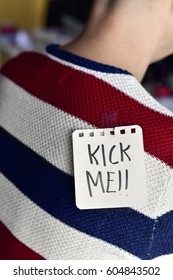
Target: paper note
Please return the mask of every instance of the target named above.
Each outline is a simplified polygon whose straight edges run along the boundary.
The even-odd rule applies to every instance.
[[[141,127],[137,126],[128,126],[126,127],[117,127],[113,129],[94,129],[76,130],[73,134],[73,147],[74,167],[76,204],[79,209],[88,209],[111,208],[130,207],[147,204],[147,192],[145,168],[144,155],[143,135]]]

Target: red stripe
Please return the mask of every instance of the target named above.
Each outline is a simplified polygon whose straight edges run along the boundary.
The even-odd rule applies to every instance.
[[[167,116],[148,108],[122,93],[106,83],[98,79],[93,76],[60,64],[42,55],[34,53],[22,54],[18,59],[16,59],[10,62],[3,68],[2,73],[13,80],[31,94],[46,102],[94,125],[97,127],[107,127],[112,126],[112,121],[104,119],[117,115],[116,126],[133,125],[138,124],[143,128],[144,134],[144,139],[145,151],[158,158],[173,167],[173,118]]]
[[[2,222],[0,222],[0,260],[43,260],[44,258],[26,246],[14,237],[8,229],[4,226]]]

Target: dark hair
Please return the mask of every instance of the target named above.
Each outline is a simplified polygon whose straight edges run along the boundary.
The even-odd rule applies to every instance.
[[[47,24],[49,26],[53,26],[60,25],[61,19],[61,18],[64,14],[68,14],[81,21],[82,22],[86,22],[89,16],[91,9],[92,6],[95,0],[50,0],[48,13]]]

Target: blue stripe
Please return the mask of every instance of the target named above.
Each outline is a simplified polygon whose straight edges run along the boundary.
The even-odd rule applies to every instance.
[[[122,208],[116,209],[84,210],[80,210],[75,206],[74,189],[74,181],[72,177],[57,169],[20,142],[0,127],[0,170],[15,186],[29,198],[43,209],[53,216],[72,227],[78,230],[117,246],[143,259],[149,258],[147,255],[150,245],[150,239],[152,235],[152,229],[154,224],[153,220],[131,209]],[[156,230],[156,238],[153,243],[154,250],[150,256],[152,258],[164,254],[173,253],[173,246],[172,242],[173,238],[173,212],[171,212],[160,218]]]
[[[155,225],[154,238],[153,242],[152,243],[151,251],[150,255],[150,259],[154,258],[156,256],[173,253],[173,211],[168,212],[170,213],[164,215],[159,218]]]
[[[58,45],[51,44],[46,47],[46,51],[50,54],[58,58],[74,64],[79,66],[93,70],[99,71],[105,73],[119,74],[132,75],[128,71],[112,66],[111,66],[96,62],[74,54],[67,51],[59,47],[58,46]]]

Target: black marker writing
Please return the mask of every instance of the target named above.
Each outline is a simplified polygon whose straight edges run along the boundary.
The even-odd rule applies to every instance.
[[[126,152],[128,149],[129,151],[130,145],[127,146],[127,148],[123,149],[123,145],[124,144],[120,143],[120,149],[121,157],[121,161],[124,161],[124,153],[128,158],[130,162],[131,160],[131,159],[127,153]]]
[[[90,175],[92,174],[88,171],[86,171],[86,176],[89,193],[90,197],[93,197],[92,187],[100,187],[102,193],[115,193],[119,191],[127,190],[128,188],[128,182],[129,178],[128,174],[128,170],[127,169],[122,171],[120,170],[118,170],[116,175],[116,172],[108,172],[107,171],[106,176],[104,179],[102,172],[100,171],[97,172],[96,176]],[[118,177],[117,175],[118,173]],[[124,175],[125,173],[125,177]]]
[[[118,164],[121,160],[121,162],[127,161],[125,160],[131,161],[131,159],[128,153],[126,153],[130,150],[131,146],[129,145],[126,147],[124,147],[122,143],[119,143],[119,145],[114,145],[108,150],[103,144],[99,145],[98,144],[94,150],[92,146],[93,145],[88,144],[88,150],[89,160],[90,164],[93,164],[107,166],[107,164],[108,162],[114,165]]]
[[[110,182],[114,182],[114,179],[111,179],[111,174],[115,174],[115,172],[107,172],[107,187],[106,192],[109,193],[116,192],[115,188],[114,190],[110,190]]]
[[[118,161],[114,162],[112,160],[112,154],[114,150],[116,147],[115,145],[110,149],[109,158],[110,163],[114,164],[118,164]]]
[[[91,182],[94,186],[98,186],[98,185],[100,181],[100,185],[103,193],[105,192],[103,184],[102,173],[99,171],[96,178],[96,180],[95,182],[93,178],[90,173],[91,172],[86,171],[86,175],[88,187],[90,196],[90,197],[94,196],[92,195]]]
[[[104,145],[101,145],[102,151],[103,165],[106,166],[106,162],[105,153]]]
[[[125,187],[126,191],[128,188],[128,179],[129,181],[128,174],[128,170],[126,168],[126,182]]]
[[[126,168],[125,173],[124,182],[125,183],[123,187],[122,183],[123,185],[122,174],[123,172],[124,174],[124,171],[118,170],[118,179],[117,181],[119,182],[119,186],[118,191],[115,183],[116,182],[115,178],[110,178],[111,174],[117,174],[114,172],[107,172],[107,187],[106,192],[109,193],[110,193],[123,190],[127,190],[128,188],[128,171]],[[110,182],[115,182],[112,184],[110,184]]]
[[[91,152],[91,145],[88,145],[88,151],[90,162],[92,165],[93,163],[93,158],[95,161],[97,166],[99,163],[95,156],[94,156],[98,151],[100,147],[99,144],[97,147],[95,151],[93,152]]]
[[[121,171],[120,170],[118,171],[119,175],[119,191],[121,191],[122,185]]]

